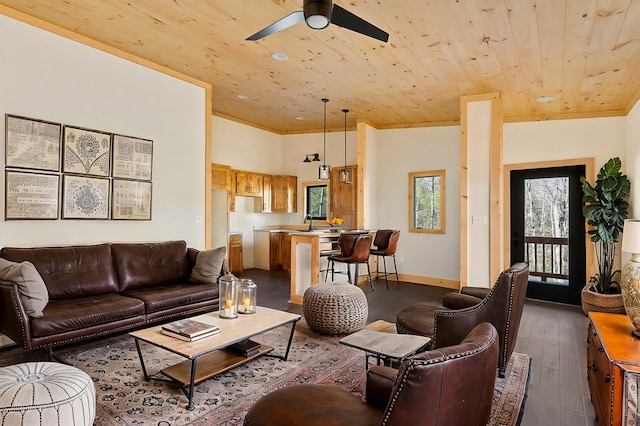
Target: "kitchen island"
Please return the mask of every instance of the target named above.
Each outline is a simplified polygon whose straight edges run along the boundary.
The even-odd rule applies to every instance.
[[[307,288],[324,280],[319,271],[326,269],[326,257],[320,257],[321,250],[330,250],[333,243],[337,242],[342,233],[369,233],[374,237],[376,231],[368,230],[345,230],[338,228],[323,228],[310,231],[297,229],[288,229],[284,227],[276,227],[272,228],[254,228],[254,257],[257,268],[268,270],[280,267],[290,271],[290,303],[302,304],[302,298]],[[346,281],[346,276],[341,275],[335,280]],[[372,265],[374,270],[376,265]]]

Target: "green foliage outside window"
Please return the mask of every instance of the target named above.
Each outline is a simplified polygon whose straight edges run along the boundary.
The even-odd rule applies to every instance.
[[[410,214],[410,232],[445,233],[444,220],[445,200],[444,185],[445,173],[443,169],[438,171],[414,172],[409,174],[410,196],[410,202],[409,206]]]

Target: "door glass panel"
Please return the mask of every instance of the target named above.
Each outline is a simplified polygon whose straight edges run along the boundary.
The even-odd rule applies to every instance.
[[[524,179],[524,191],[525,261],[529,263],[530,273],[530,281],[536,281],[543,284],[569,286],[569,177],[556,177],[553,178]]]

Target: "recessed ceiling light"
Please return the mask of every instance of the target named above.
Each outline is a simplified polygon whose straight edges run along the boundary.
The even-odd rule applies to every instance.
[[[304,117],[302,116],[296,116],[295,119],[298,120],[304,120]]]
[[[552,102],[554,99],[554,97],[550,96],[542,96],[536,99],[536,101],[540,103],[545,103]]]
[[[286,61],[288,60],[288,56],[286,54],[277,52],[272,54],[272,58],[278,61]]]
[[[238,94],[237,97],[243,100],[245,100],[249,98],[247,95],[242,94]]]

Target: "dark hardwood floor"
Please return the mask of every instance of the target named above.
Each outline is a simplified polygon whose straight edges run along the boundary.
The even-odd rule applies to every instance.
[[[527,398],[521,425],[526,426],[590,426],[597,425],[586,378],[586,351],[587,319],[579,307],[527,300],[525,306],[516,344],[515,351],[530,355],[532,360]],[[395,322],[395,316],[399,309],[408,304],[424,300],[440,301],[446,289],[403,282],[390,281],[388,292],[382,282],[375,282],[375,292],[368,286],[361,286],[367,297],[369,308],[369,323],[378,319]],[[258,304],[302,314],[302,306],[289,303],[289,278],[287,272],[281,270],[267,271],[256,269],[249,269],[239,276],[254,279],[258,288]]]

